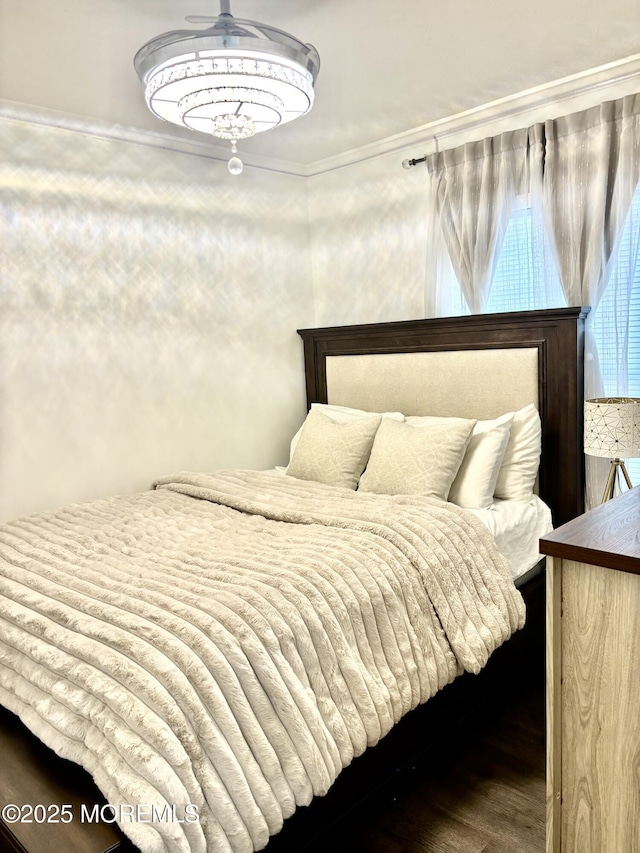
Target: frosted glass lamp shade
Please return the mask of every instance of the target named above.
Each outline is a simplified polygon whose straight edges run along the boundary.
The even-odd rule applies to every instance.
[[[618,397],[587,400],[584,407],[584,452],[589,455],[614,459],[621,458],[640,457],[640,398]]]

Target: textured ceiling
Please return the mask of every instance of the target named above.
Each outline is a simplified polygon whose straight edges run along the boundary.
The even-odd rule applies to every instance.
[[[353,0],[232,0],[231,10],[237,16],[275,25],[316,46],[322,58],[314,109],[305,118],[242,143],[243,150],[305,165],[533,87],[640,52],[640,2],[636,0],[542,0],[526,3],[515,0]],[[155,35],[183,27],[186,14],[218,14],[217,0],[0,0],[0,98],[132,127],[191,137],[192,133],[160,122],[148,112],[131,60],[139,47]]]

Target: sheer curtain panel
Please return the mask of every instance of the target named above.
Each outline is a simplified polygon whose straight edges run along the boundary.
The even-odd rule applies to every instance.
[[[604,388],[594,327],[602,295],[607,287],[614,287],[616,309],[603,333],[618,342],[623,353],[629,334],[629,298],[627,276],[618,274],[612,278],[611,273],[617,258],[619,244],[640,176],[640,95],[633,95],[588,110],[553,120],[531,129],[531,188],[535,208],[539,205],[567,305],[590,305],[591,312],[587,322],[585,368],[585,396],[589,398],[610,394],[626,394],[626,365],[620,365],[620,375],[615,388]],[[607,472],[606,461],[587,457],[587,501],[590,506],[598,502]]]
[[[453,268],[466,302],[473,313],[483,312],[515,197],[521,190],[527,164],[527,130],[518,130],[442,152],[437,152],[426,158],[429,178],[430,236],[434,237],[434,221],[438,222]],[[436,247],[435,258],[441,254]]]

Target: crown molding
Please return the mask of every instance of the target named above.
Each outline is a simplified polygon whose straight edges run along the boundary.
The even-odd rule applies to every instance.
[[[443,141],[450,147],[472,134],[485,136],[563,114],[640,91],[640,53],[523,91],[333,156],[306,164],[302,164],[243,151],[242,159],[246,166],[301,177],[312,177],[391,154],[426,145],[432,150]],[[96,138],[129,143],[191,155],[225,163],[229,158],[229,150],[199,134],[190,137],[115,124],[8,100],[0,98],[0,117],[47,127],[56,127]]]
[[[549,119],[640,91],[640,53],[529,89],[429,123],[352,150],[309,164],[306,174],[310,177],[422,145],[429,144],[429,150],[433,149],[446,139],[447,148],[462,143],[455,138],[466,136],[475,131],[475,136],[487,136],[509,129],[514,129],[542,119]]]
[[[226,165],[230,157],[229,148],[212,142],[210,138],[198,133],[192,139],[184,136],[110,123],[74,114],[17,102],[0,98],[0,117],[44,127],[52,127],[82,134],[94,138],[133,144],[185,154],[222,162]],[[292,163],[275,158],[242,152],[243,163],[247,166],[304,177],[306,177],[307,169],[304,165]]]

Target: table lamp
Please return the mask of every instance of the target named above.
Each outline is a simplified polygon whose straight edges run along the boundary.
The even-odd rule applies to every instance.
[[[640,457],[640,398],[622,397],[611,397],[586,400],[584,406],[584,453],[593,456],[611,458],[611,466],[603,496],[602,504],[614,497],[617,484],[620,489],[620,473],[621,471],[629,488],[633,487],[622,458]]]

